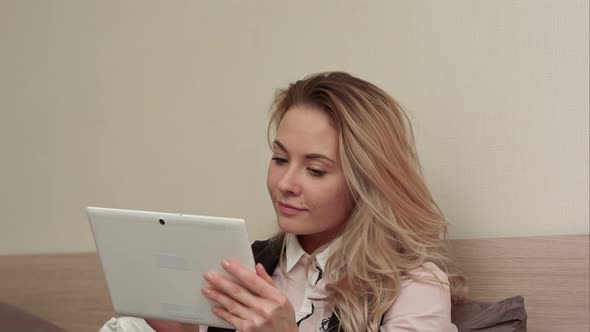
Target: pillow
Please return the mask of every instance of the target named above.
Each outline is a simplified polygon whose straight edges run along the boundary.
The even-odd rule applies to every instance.
[[[66,332],[65,330],[58,327],[50,322],[23,311],[11,305],[0,303],[0,328],[2,331],[27,332]]]
[[[516,296],[494,303],[480,302],[472,301],[452,306],[452,321],[457,327],[459,332],[526,332],[527,320],[527,314],[524,305],[524,298],[521,296]]]

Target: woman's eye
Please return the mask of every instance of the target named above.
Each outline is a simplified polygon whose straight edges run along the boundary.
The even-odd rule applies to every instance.
[[[279,165],[283,165],[283,164],[287,163],[287,159],[279,157],[273,157],[272,160],[273,160],[275,164]]]
[[[308,168],[308,170],[312,176],[316,177],[320,177],[326,174],[326,172],[321,170],[310,168]]]

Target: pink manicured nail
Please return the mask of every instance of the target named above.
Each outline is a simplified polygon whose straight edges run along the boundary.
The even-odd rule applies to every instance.
[[[222,264],[225,268],[229,268],[230,266],[230,261],[228,259],[224,259],[222,260]]]

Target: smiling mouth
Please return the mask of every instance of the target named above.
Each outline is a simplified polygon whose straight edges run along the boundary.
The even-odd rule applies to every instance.
[[[279,201],[278,204],[278,205],[288,208],[301,211],[305,211],[305,209],[298,208],[294,206]]]
[[[281,202],[277,202],[280,211],[282,215],[290,216],[298,214],[307,211],[306,209],[301,209],[288,204]]]

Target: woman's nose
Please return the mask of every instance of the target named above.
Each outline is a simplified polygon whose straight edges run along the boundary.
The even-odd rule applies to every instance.
[[[301,192],[301,186],[294,171],[289,169],[280,179],[278,183],[278,188],[281,192],[284,195],[288,194],[298,196]]]

